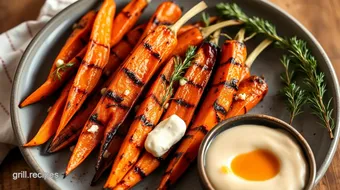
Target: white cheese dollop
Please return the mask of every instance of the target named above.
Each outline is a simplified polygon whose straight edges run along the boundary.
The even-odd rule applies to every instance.
[[[156,157],[160,157],[163,155],[175,144],[184,136],[186,129],[186,125],[184,121],[178,116],[174,114],[174,115],[170,116],[169,118],[162,121],[149,133],[147,137],[144,145],[146,150],[154,156]]]
[[[99,128],[99,126],[97,125],[92,125],[87,131],[91,133],[94,133],[98,132]]]
[[[235,100],[240,100],[238,99],[242,100],[245,100],[247,96],[245,93],[240,93],[242,94],[238,94],[235,96]]]

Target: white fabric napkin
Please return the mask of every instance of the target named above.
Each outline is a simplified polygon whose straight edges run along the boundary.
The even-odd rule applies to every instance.
[[[78,0],[46,0],[46,1],[41,10],[39,16],[37,20],[24,22],[19,25],[0,35],[0,122],[0,165],[10,149],[16,145],[16,141],[13,130],[11,125],[10,114],[9,112],[10,108],[10,96],[14,74],[17,66],[24,51],[32,39],[43,26],[55,15],[63,9]]]

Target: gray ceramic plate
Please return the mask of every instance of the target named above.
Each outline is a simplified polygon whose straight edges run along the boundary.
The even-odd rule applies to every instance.
[[[18,108],[18,103],[40,85],[46,79],[50,67],[66,38],[70,33],[71,25],[87,11],[98,6],[95,0],[82,0],[69,7],[53,18],[39,34],[33,40],[25,52],[16,73],[11,102],[12,123],[20,146],[32,138],[45,118],[47,109],[53,102],[54,97],[23,109]],[[328,167],[335,152],[339,134],[339,120],[340,116],[339,103],[339,86],[332,66],[329,59],[320,45],[306,29],[288,14],[266,1],[244,0],[237,3],[250,15],[256,15],[270,20],[277,25],[280,34],[289,36],[296,35],[306,40],[319,62],[320,68],[326,75],[328,87],[328,96],[333,98],[334,115],[336,123],[335,139],[331,142],[325,129],[319,126],[316,119],[307,112],[303,114],[294,122],[294,126],[300,131],[307,140],[314,152],[318,169],[317,182],[321,179]],[[269,92],[263,101],[251,112],[271,115],[286,121],[288,116],[278,92],[281,87],[279,76],[283,69],[279,61],[281,51],[272,48],[260,56],[256,61],[252,69],[252,74],[265,75],[269,85]],[[24,157],[34,170],[41,173],[47,172],[51,173],[58,172],[60,177],[63,173],[70,155],[70,151],[66,150],[56,154],[44,155],[42,146],[32,148],[21,148]],[[94,173],[94,166],[95,156],[91,156],[76,170],[66,178],[46,179],[47,183],[54,189],[101,189],[103,184],[93,187],[88,186]],[[177,184],[176,189],[200,189],[199,181],[194,163],[193,165]],[[137,186],[138,189],[143,188],[155,189],[160,179],[163,170],[159,169]],[[144,13],[144,19],[150,17],[160,2],[159,0],[154,0]],[[186,11],[199,0],[179,1]],[[208,0],[210,14],[214,14],[214,5],[223,0]],[[259,40],[252,40],[247,43],[248,52],[257,44]],[[128,0],[116,0],[119,10],[125,5]]]

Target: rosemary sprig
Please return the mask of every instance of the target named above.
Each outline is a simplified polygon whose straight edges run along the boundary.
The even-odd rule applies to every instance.
[[[202,18],[203,24],[204,22],[205,27],[208,27],[210,24],[210,15],[208,13],[204,12],[203,12],[201,16]]]
[[[61,80],[61,76],[60,72],[63,71],[64,71],[69,68],[73,66],[75,64],[73,63],[66,63],[68,64],[63,64],[59,66],[58,65],[53,73],[53,75],[54,81],[57,77],[60,81]]]
[[[278,47],[284,49],[288,50],[293,63],[304,73],[304,80],[307,87],[306,92],[307,90],[306,98],[311,106],[313,114],[319,117],[322,122],[322,125],[326,127],[328,131],[331,138],[333,138],[334,121],[332,115],[333,109],[331,108],[332,100],[331,98],[328,102],[324,100],[324,96],[326,91],[326,84],[324,80],[324,73],[317,71],[317,62],[315,58],[307,47],[307,43],[304,41],[296,37],[288,38],[284,38],[280,36],[276,33],[276,27],[268,21],[261,18],[255,17],[249,17],[239,8],[237,4],[233,3],[219,3],[217,6],[218,11],[225,17],[232,17],[244,22],[246,27],[250,32],[262,34],[269,38],[273,39]],[[293,100],[291,107],[295,106]]]
[[[173,86],[175,82],[180,80],[184,78],[183,73],[184,75],[185,70],[189,68],[191,66],[191,62],[192,60],[195,56],[196,47],[194,46],[190,46],[186,52],[185,58],[184,61],[178,56],[175,57],[174,62],[174,70],[171,76],[170,75],[169,85],[167,86],[165,95],[162,98],[162,105],[163,107],[167,99],[173,95],[173,90],[174,92]]]
[[[301,108],[307,103],[306,95],[305,90],[304,90],[294,82],[292,81],[295,74],[294,70],[290,69],[290,65],[291,59],[287,56],[285,54],[281,60],[281,62],[285,69],[285,72],[281,74],[281,79],[285,85],[285,86],[282,90],[283,95],[287,98],[286,104],[287,108],[290,112],[290,117],[289,122],[291,125],[294,119],[294,118],[302,112]]]

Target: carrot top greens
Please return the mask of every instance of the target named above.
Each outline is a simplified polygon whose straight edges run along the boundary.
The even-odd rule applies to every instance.
[[[292,81],[293,74],[287,74],[288,77],[282,77],[283,81],[287,84],[283,91],[287,99],[287,105],[288,109],[291,113],[291,122],[295,116],[301,113],[301,108],[306,102],[312,107],[312,113],[318,117],[321,121],[323,126],[327,128],[331,139],[333,139],[334,120],[332,117],[333,108],[331,107],[332,103],[332,99],[326,100],[325,96],[326,88],[326,83],[324,79],[325,74],[317,69],[318,64],[316,59],[308,48],[306,42],[296,37],[287,38],[279,36],[276,31],[276,27],[267,20],[255,16],[250,17],[245,14],[237,4],[233,3],[220,3],[216,5],[219,12],[223,17],[230,18],[235,18],[243,22],[249,32],[263,35],[274,40],[277,46],[282,49],[288,50],[288,56],[283,57],[282,62],[286,69],[286,72],[289,73],[288,67],[290,62],[294,64],[303,75],[304,83],[304,90],[297,86],[295,82]],[[306,99],[307,101],[301,100]]]

